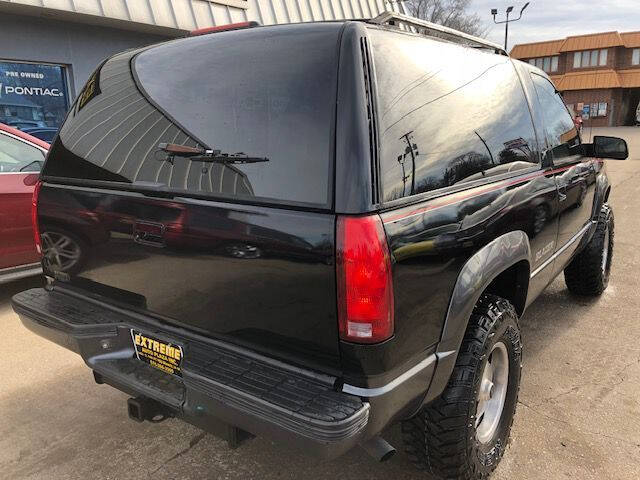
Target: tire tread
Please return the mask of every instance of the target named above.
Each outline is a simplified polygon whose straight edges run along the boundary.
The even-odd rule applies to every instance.
[[[447,386],[441,396],[426,406],[413,418],[403,421],[401,429],[407,457],[419,470],[428,472],[436,477],[448,479],[479,480],[487,478],[498,462],[497,460],[489,469],[479,469],[471,457],[472,453],[468,436],[468,424],[470,412],[475,413],[476,393],[474,389],[475,376],[484,358],[483,346],[490,333],[506,315],[512,316],[517,323],[517,315],[513,306],[506,299],[486,294],[481,297],[472,314],[459,351],[457,361]]]
[[[565,282],[570,292],[581,296],[598,296],[607,288],[608,278],[601,270],[604,240],[608,226],[610,230],[609,256],[613,254],[613,244],[614,224],[613,213],[609,205],[604,204],[599,214],[596,229],[590,241],[573,259],[564,269]]]

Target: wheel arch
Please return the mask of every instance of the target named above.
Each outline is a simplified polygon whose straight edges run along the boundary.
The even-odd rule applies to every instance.
[[[524,312],[529,283],[531,250],[528,235],[524,232],[519,230],[507,233],[498,237],[474,254],[465,264],[460,271],[451,296],[441,338],[436,351],[437,362],[432,381],[424,401],[428,402],[440,395],[444,389],[454,368],[459,350],[473,309],[483,293],[491,293],[505,298],[511,302],[520,316]]]

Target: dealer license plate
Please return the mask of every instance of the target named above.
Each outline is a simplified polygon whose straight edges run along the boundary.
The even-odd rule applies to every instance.
[[[134,346],[137,359],[169,374],[182,377],[181,368],[183,357],[183,350],[181,346],[164,341],[135,330],[131,328],[131,335]]]

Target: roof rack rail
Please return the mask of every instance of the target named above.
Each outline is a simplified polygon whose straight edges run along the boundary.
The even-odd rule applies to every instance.
[[[393,25],[398,26],[403,25],[415,28],[418,33],[429,32],[440,34],[444,34],[455,38],[459,41],[464,40],[468,42],[473,46],[493,49],[495,53],[508,56],[507,52],[500,45],[472,35],[447,27],[396,12],[386,11],[376,17],[369,20],[369,23],[380,25]]]

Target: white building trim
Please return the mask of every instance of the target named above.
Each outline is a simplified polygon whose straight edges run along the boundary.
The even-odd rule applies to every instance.
[[[256,21],[264,25],[273,24],[345,19],[371,18],[386,10],[404,12],[401,1],[379,0],[0,0],[0,12],[47,17],[59,20],[114,27],[138,31],[176,36],[180,36],[191,30],[212,26],[248,21]]]

